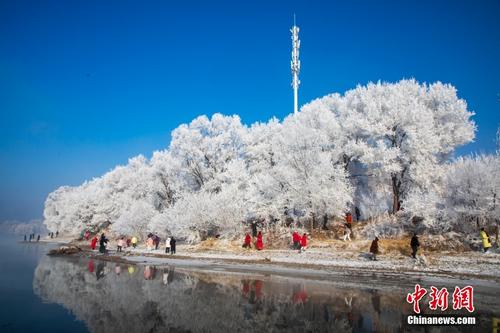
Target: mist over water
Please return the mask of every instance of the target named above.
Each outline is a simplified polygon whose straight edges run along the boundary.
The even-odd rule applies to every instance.
[[[44,255],[50,245],[36,244],[19,244],[11,240],[2,242],[1,263],[4,270],[1,279],[1,292],[10,301],[2,302],[0,323],[2,332],[86,332],[245,332],[249,331],[318,332],[361,332],[440,331],[457,332],[464,331],[464,327],[410,327],[405,325],[406,315],[412,313],[411,306],[405,302],[405,297],[417,281],[428,288],[430,283],[409,278],[371,277],[351,277],[337,281],[321,281],[272,275],[250,274],[221,271],[194,270],[171,266],[148,266],[119,264],[83,258],[49,257]],[[475,305],[479,324],[466,330],[478,332],[490,331],[492,318],[499,313],[498,287],[487,283],[476,286]],[[467,281],[434,282],[435,286],[452,288],[455,283],[463,287]],[[426,304],[423,311],[430,313]]]

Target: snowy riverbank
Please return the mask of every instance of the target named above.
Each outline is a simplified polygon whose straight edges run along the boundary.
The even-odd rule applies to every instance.
[[[500,254],[496,253],[466,252],[432,252],[421,255],[415,260],[406,255],[398,254],[393,252],[379,255],[377,261],[368,260],[367,253],[349,249],[339,250],[320,248],[312,248],[302,253],[293,250],[283,249],[269,249],[261,251],[241,249],[229,246],[227,250],[223,250],[218,247],[207,249],[199,246],[183,245],[177,245],[177,255],[169,255],[164,253],[163,249],[148,251],[140,245],[137,249],[128,248],[122,253],[117,253],[112,249],[107,255],[102,255],[97,251],[93,251],[84,243],[75,242],[84,250],[83,254],[100,259],[154,265],[166,265],[187,266],[206,269],[236,271],[270,273],[274,274],[323,277],[334,275],[367,275],[371,274],[392,275],[403,275],[415,277],[425,276],[429,277],[475,279],[493,280],[500,283]],[[109,249],[115,248],[110,245]]]

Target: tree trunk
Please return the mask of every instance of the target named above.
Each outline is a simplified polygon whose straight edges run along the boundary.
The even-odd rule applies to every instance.
[[[312,214],[311,229],[311,234],[312,232],[316,227],[316,217],[314,213]]]
[[[393,214],[397,213],[400,209],[399,191],[400,183],[398,181],[396,176],[392,176],[392,180],[393,200],[393,207],[392,212]]]
[[[327,214],[324,214],[323,217],[323,222],[322,229],[324,230],[328,230],[327,223],[328,225],[328,218]]]

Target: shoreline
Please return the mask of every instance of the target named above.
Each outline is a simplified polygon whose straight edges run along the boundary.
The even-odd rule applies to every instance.
[[[91,250],[87,245],[75,242],[67,242],[66,246],[78,246],[82,251],[75,255],[94,259],[126,264],[162,266],[173,265],[180,267],[207,270],[246,273],[271,274],[327,280],[352,276],[360,277],[381,276],[396,278],[427,279],[472,280],[500,283],[500,255],[495,253],[485,254],[472,252],[421,256],[416,260],[399,256],[381,255],[377,261],[367,260],[364,252],[354,255],[348,252],[327,253],[314,249],[299,254],[292,250],[234,251],[204,251],[185,245],[178,246],[178,254],[172,255],[164,253],[160,250],[149,252],[141,248],[126,250],[122,254],[118,254],[113,249],[104,255],[95,250]]]

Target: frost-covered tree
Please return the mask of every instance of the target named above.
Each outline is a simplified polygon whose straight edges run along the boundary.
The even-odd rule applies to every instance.
[[[140,156],[130,159],[127,165],[117,167],[102,176],[75,187],[61,187],[48,196],[44,210],[45,223],[49,229],[75,235],[90,227],[101,229],[111,224],[113,233],[120,234],[157,232],[162,235],[172,234],[194,241],[216,234],[231,237],[241,233],[242,223],[254,217],[283,222],[285,218],[338,216],[355,206],[361,209],[363,218],[373,217],[389,211],[396,212],[403,206],[405,210],[423,216],[422,210],[439,221],[448,221],[437,203],[443,196],[445,167],[456,147],[472,140],[475,128],[465,102],[457,97],[455,87],[438,83],[428,85],[409,80],[392,83],[379,83],[360,86],[341,95],[333,94],[315,100],[303,107],[300,113],[288,116],[283,122],[274,118],[267,122],[254,124],[249,127],[242,124],[239,117],[216,114],[211,117],[201,116],[175,129],[168,149],[154,153],[151,159]]]
[[[132,225],[126,227],[126,223],[133,224],[133,220],[121,218],[123,214],[129,215],[135,203],[142,202],[153,211],[161,211],[165,205],[169,204],[169,189],[165,184],[165,178],[169,175],[163,175],[150,166],[146,158],[141,156],[130,159],[126,166],[119,166],[101,177],[76,187],[61,187],[49,195],[46,201],[44,214],[45,222],[49,230],[72,234],[78,234],[89,227],[98,229],[120,220],[119,225],[127,230],[134,229]],[[123,232],[119,229],[115,229],[119,233]]]
[[[445,206],[445,216],[449,221],[453,221],[458,224],[461,229],[467,230],[473,227],[477,227],[485,223],[498,223],[500,219],[500,155],[481,155],[474,157],[465,157],[458,158],[455,162],[450,165],[445,177],[443,194]]]
[[[474,136],[475,125],[469,118],[474,114],[468,111],[465,101],[458,98],[454,87],[440,83],[428,85],[418,83],[414,80],[403,80],[394,84],[386,83],[368,84],[349,91],[342,98],[334,94],[314,102],[315,108],[327,108],[338,115],[342,130],[344,152],[343,156],[344,162],[352,177],[385,177],[391,186],[392,196],[392,213],[397,212],[410,192],[416,188],[426,189],[431,186],[440,175],[436,173],[436,166],[447,161],[456,147],[471,141]]]
[[[288,117],[284,122],[283,127],[276,140],[278,148],[275,169],[273,173],[283,187],[281,192],[282,204],[286,207],[312,216],[323,215],[342,215],[352,200],[352,192],[345,169],[338,163],[342,150],[336,135],[341,131],[337,120],[330,111],[322,109],[303,109],[301,113]]]
[[[210,190],[217,191],[218,187],[217,182],[212,182],[216,177],[217,173],[224,172],[228,163],[233,160],[244,157],[245,148],[244,141],[244,137],[246,129],[242,124],[238,116],[224,116],[220,114],[215,114],[210,120],[205,116],[201,116],[192,121],[189,125],[181,125],[172,132],[172,139],[169,150],[173,157],[178,159],[181,163],[180,175],[186,182],[186,186],[193,190],[210,187]]]

